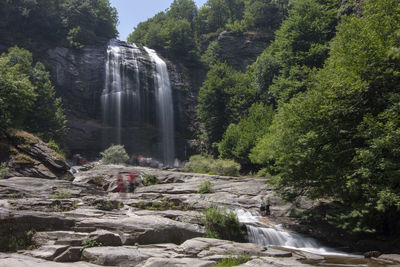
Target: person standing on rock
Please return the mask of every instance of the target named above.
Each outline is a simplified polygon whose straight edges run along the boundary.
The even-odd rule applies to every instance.
[[[135,173],[133,172],[132,171],[129,175],[129,192],[132,193],[134,192],[135,186]]]
[[[123,178],[119,173],[116,177],[117,181],[117,192],[123,192],[124,188],[124,182]]]
[[[264,195],[266,196],[261,196],[260,212],[261,216],[265,216],[270,215],[270,199],[268,195]]]

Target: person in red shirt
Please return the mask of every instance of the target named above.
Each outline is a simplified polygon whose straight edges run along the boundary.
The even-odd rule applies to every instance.
[[[135,186],[135,173],[131,172],[129,175],[129,192],[132,193],[134,192]]]
[[[118,192],[122,192],[124,189],[124,183],[123,178],[119,173],[116,177],[117,181],[117,190]]]

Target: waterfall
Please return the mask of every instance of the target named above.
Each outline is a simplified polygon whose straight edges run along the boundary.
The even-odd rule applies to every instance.
[[[144,47],[151,59],[154,64],[153,73],[154,83],[156,87],[156,92],[155,90],[156,97],[157,109],[157,118],[158,124],[162,132],[162,143],[161,141],[163,156],[163,163],[169,166],[174,166],[174,161],[175,153],[174,148],[175,144],[174,139],[174,123],[173,110],[172,95],[170,83],[169,76],[166,64],[157,54],[154,50]]]
[[[104,86],[101,97],[102,113],[102,140],[104,149],[113,144],[123,144],[130,155],[140,155],[160,160],[167,166],[173,166],[175,157],[173,106],[170,82],[166,64],[153,50],[147,48],[141,49],[134,44],[115,40],[111,40],[108,45],[105,67],[105,75]]]
[[[260,214],[256,211],[249,211],[241,209],[236,209],[235,211],[238,217],[239,222],[246,224],[249,242],[264,246],[268,246],[272,245],[301,250],[322,255],[335,255],[346,256],[350,254],[340,252],[334,249],[325,247],[320,244],[313,238],[303,236],[303,235],[285,230],[281,225],[270,226],[262,222]]]

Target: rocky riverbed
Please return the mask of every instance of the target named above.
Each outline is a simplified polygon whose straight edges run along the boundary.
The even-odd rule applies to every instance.
[[[224,206],[232,209],[257,210],[261,196],[267,194],[271,195],[271,221],[260,223],[273,224],[291,222],[286,219],[293,206],[284,202],[273,194],[273,190],[265,184],[266,178],[241,178],[194,174],[130,166],[93,164],[77,168],[73,181],[27,177],[16,177],[0,180],[0,249],[0,266],[214,266],[224,258],[247,255],[249,261],[240,266],[308,266],[327,261],[326,258],[311,253],[277,247],[267,247],[251,243],[237,243],[230,241],[204,238],[204,210],[212,206]],[[120,174],[127,177],[131,171],[137,174],[135,193],[118,193],[115,175]],[[354,258],[352,264],[377,264],[377,266],[400,264],[400,257],[396,255],[383,255],[369,262],[359,257]],[[210,181],[212,190],[205,195],[197,192],[204,181]],[[153,176],[158,183],[144,187],[143,180]],[[301,204],[305,207],[313,203],[305,202]]]

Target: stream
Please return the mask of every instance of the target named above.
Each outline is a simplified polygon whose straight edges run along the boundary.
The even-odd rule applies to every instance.
[[[314,239],[301,234],[289,231],[280,224],[266,223],[268,219],[260,215],[258,211],[250,210],[236,209],[235,212],[237,215],[240,222],[246,224],[249,242],[268,247],[278,247],[290,251],[295,254],[311,253],[318,256],[316,256],[306,262],[303,262],[317,266],[366,266],[371,267],[386,266],[386,265],[374,260],[366,259],[361,255],[351,254],[324,246]]]

